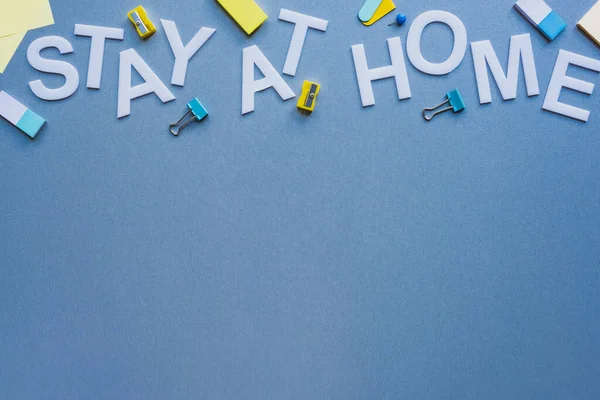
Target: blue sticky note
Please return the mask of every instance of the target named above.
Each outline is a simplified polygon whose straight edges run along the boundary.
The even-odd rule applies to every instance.
[[[366,1],[360,10],[358,15],[359,19],[363,22],[366,22],[370,20],[373,16],[380,4],[382,0],[366,0]]]

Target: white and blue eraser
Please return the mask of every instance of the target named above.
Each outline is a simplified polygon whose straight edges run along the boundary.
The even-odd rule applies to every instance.
[[[516,9],[528,19],[530,23],[537,27],[540,32],[550,41],[554,39],[566,28],[566,24],[562,18],[555,12],[554,12],[546,2],[542,0],[519,0],[514,5]]]
[[[0,91],[0,115],[8,121],[26,134],[32,139],[34,139],[40,131],[46,122],[45,120],[22,104],[4,91]]]

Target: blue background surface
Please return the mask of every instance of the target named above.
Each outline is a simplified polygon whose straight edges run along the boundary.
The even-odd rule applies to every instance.
[[[409,28],[387,27],[393,15],[367,29],[355,18],[363,0],[260,0],[270,19],[249,39],[214,1],[143,1],[160,32],[142,43],[125,15],[138,1],[52,1],[56,25],[30,32],[0,82],[1,87],[49,121],[35,142],[0,120],[0,399],[596,399],[600,397],[600,168],[600,97],[564,91],[562,99],[593,112],[587,125],[540,109],[559,48],[600,59],[600,49],[574,26],[596,0],[552,0],[552,6],[568,24],[568,29],[551,44],[512,7],[513,0],[398,2],[398,9],[412,20],[423,11],[442,8],[459,16],[468,28],[469,42],[490,39],[502,63],[506,65],[510,35],[531,33],[542,95],[528,98],[521,76],[517,100],[503,102],[493,83],[493,104],[479,106],[470,47],[460,68],[446,77],[422,75],[407,61],[413,98],[399,102],[391,79],[374,83],[376,106],[362,110],[349,46],[364,42],[370,67],[390,64],[385,39],[399,34],[404,42]],[[272,89],[257,96],[255,113],[241,117],[241,60],[243,47],[257,44],[281,73],[294,25],[277,21],[281,7],[330,20],[327,33],[310,31],[296,78],[284,77],[298,95],[304,78],[323,84],[315,113],[308,118],[297,113],[294,99],[283,103]],[[186,44],[201,25],[218,30],[190,63],[185,88],[169,86],[178,99],[164,106],[155,95],[133,101],[131,117],[116,120],[119,51],[133,47],[168,85],[174,60],[159,19],[175,20]],[[63,102],[44,102],[33,95],[26,82],[41,78],[48,85],[60,86],[63,79],[36,72],[26,61],[26,48],[35,38],[58,34],[73,43],[75,53],[61,57],[77,66],[81,80],[79,91]],[[85,89],[90,39],[73,36],[74,23],[126,28],[126,40],[107,42],[101,90]],[[176,139],[168,131],[168,124],[182,116],[187,102],[197,95],[210,111],[207,121],[189,127]],[[423,52],[431,61],[441,61],[450,53],[452,38],[446,26],[431,26],[425,31]],[[447,113],[426,124],[420,109],[438,104],[454,87],[461,90],[468,107],[460,116]],[[600,84],[597,74],[571,67],[569,74]]]

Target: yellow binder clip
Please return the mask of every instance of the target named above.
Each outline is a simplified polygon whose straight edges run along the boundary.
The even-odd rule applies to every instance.
[[[127,14],[130,20],[135,26],[138,33],[143,39],[145,39],[155,33],[156,29],[154,25],[150,19],[149,19],[145,10],[142,6],[138,6]]]
[[[313,112],[316,104],[316,100],[317,96],[320,91],[320,85],[316,83],[308,81],[304,81],[302,89],[302,93],[298,100],[297,107],[299,109],[311,113]]]

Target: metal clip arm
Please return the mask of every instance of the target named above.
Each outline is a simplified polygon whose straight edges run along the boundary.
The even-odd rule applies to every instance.
[[[182,118],[178,121],[169,125],[169,129],[171,133],[175,136],[178,136],[182,129],[183,129],[190,123],[195,120],[196,120],[196,117],[194,116],[182,123],[183,119],[187,116],[192,112],[191,108],[186,114],[184,114]],[[177,127],[176,131],[173,129]]]
[[[453,109],[452,105],[448,107],[440,110],[437,110],[437,109],[450,102],[450,99],[447,99],[447,100],[435,107],[429,108],[425,108],[422,113],[424,118],[426,121],[430,121],[437,115],[442,113]],[[435,111],[430,116],[426,116],[428,111]]]

